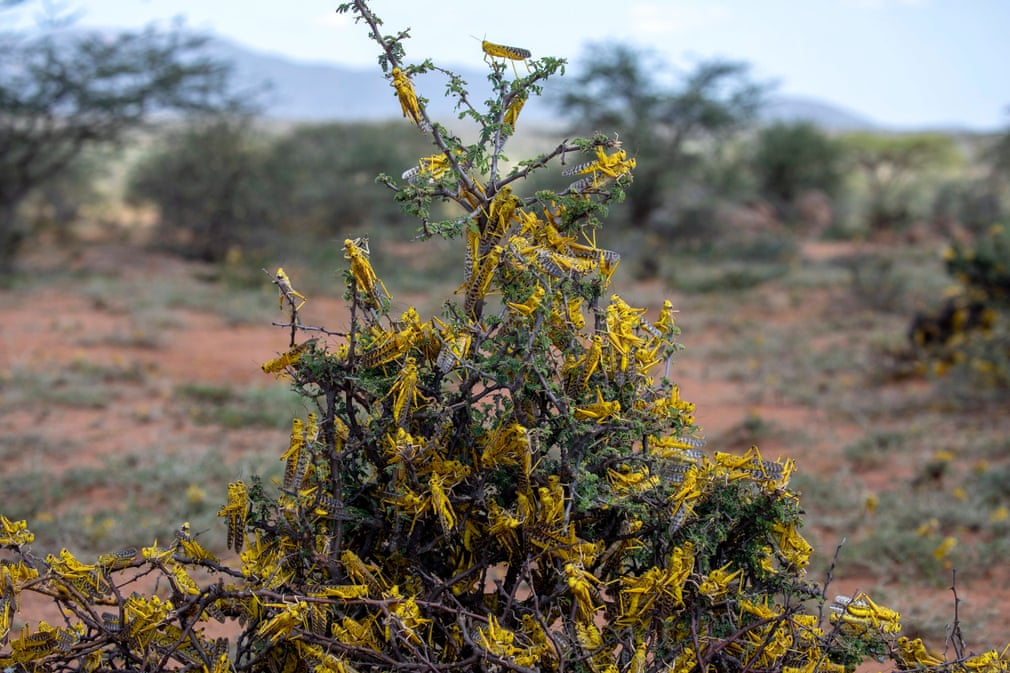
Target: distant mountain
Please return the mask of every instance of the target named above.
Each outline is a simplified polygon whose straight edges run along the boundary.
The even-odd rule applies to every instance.
[[[393,90],[377,68],[359,69],[330,64],[298,62],[282,56],[256,51],[236,43],[217,38],[213,43],[214,54],[234,64],[238,83],[242,87],[257,87],[268,81],[272,87],[263,96],[266,116],[285,121],[359,121],[385,119],[400,114]],[[807,121],[830,131],[867,130],[879,128],[877,124],[858,114],[826,101],[792,96],[772,96],[761,114],[763,123]],[[429,97],[429,111],[436,119],[454,118],[453,101],[443,96],[446,79],[438,73],[430,73],[414,79],[418,94]],[[558,122],[555,110],[543,99],[534,99],[523,109],[523,119],[540,123]],[[457,70],[471,86],[471,99],[478,104],[489,96],[490,88],[482,70]],[[544,91],[549,95],[551,90],[549,81]]]
[[[262,96],[266,115],[279,120],[294,121],[370,121],[400,116],[400,108],[389,82],[378,68],[354,68],[331,64],[297,62],[282,56],[252,50],[241,45],[218,38],[212,42],[211,52],[219,58],[233,63],[238,88],[254,90],[269,82],[269,88]],[[418,95],[428,97],[428,113],[438,120],[455,117],[454,100],[443,96],[448,79],[440,73],[432,72],[413,78]],[[454,68],[470,85],[471,101],[478,105],[490,96],[490,86],[483,71]],[[549,105],[542,100],[533,100],[523,109],[523,120],[549,122],[553,115]]]
[[[761,113],[761,120],[766,123],[782,122],[786,123],[801,122],[809,122],[827,131],[873,130],[879,128],[878,124],[859,114],[822,100],[793,96],[772,96],[766,104]]]

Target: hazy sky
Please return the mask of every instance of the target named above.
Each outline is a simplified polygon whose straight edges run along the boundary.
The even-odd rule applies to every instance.
[[[617,40],[656,50],[671,66],[687,66],[695,59],[718,56],[751,62],[757,79],[778,81],[778,92],[824,99],[864,115],[881,124],[907,126],[963,125],[984,130],[1010,125],[1010,0],[609,0],[372,0],[371,9],[383,19],[388,33],[411,27],[408,56],[420,60],[427,56],[447,64],[473,64],[482,57],[476,37],[530,49],[534,54],[564,57],[576,68],[586,42]],[[83,11],[81,23],[88,26],[133,27],[182,15],[190,27],[211,31],[249,46],[303,60],[366,66],[375,65],[376,47],[365,39],[365,29],[346,15],[335,14],[336,0],[302,0],[289,3],[261,0],[66,0]]]

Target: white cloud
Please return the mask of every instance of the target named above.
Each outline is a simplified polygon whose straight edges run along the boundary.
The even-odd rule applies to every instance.
[[[691,2],[673,4],[653,2],[635,3],[631,8],[631,29],[634,34],[641,36],[668,35],[678,33],[691,32],[712,27],[728,19],[731,13],[727,8],[719,4],[709,3],[704,4]]]

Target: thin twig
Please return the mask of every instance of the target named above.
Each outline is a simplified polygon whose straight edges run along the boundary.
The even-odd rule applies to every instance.
[[[955,655],[957,659],[964,659],[966,648],[960,624],[959,611],[959,607],[961,600],[958,596],[956,586],[956,567],[952,571],[952,582],[950,588],[953,595],[954,603],[953,607],[954,613],[948,643],[953,647]],[[945,653],[947,644],[945,643]]]
[[[823,624],[823,615],[824,605],[827,600],[827,594],[828,588],[833,579],[834,571],[837,566],[842,548],[846,544],[846,539],[844,536],[836,546],[831,563],[826,571],[825,578],[820,597],[821,599],[818,609],[818,625]]]

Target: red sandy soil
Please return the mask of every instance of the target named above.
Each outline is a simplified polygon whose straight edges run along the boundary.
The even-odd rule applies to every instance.
[[[28,287],[0,292],[0,385],[15,367],[49,372],[79,361],[111,366],[129,361],[145,368],[145,399],[134,395],[99,409],[60,408],[58,412],[22,409],[0,417],[0,433],[39,433],[55,441],[71,438],[88,449],[64,456],[46,466],[56,472],[75,465],[98,463],[103,456],[153,445],[159,436],[171,432],[179,446],[221,430],[198,425],[174,407],[170,392],[177,385],[199,381],[237,386],[270,384],[258,366],[284,348],[286,333],[269,325],[234,325],[214,314],[177,310],[178,326],[163,330],[155,347],[117,343],[110,337],[127,334],[131,327],[130,314],[101,305],[72,286],[62,283],[35,289]],[[685,313],[681,323],[687,351],[679,356],[674,373],[684,397],[696,403],[698,421],[711,445],[721,450],[744,450],[747,446],[733,446],[734,433],[745,419],[755,414],[785,430],[803,431],[806,441],[800,446],[765,448],[766,457],[777,458],[780,451],[796,459],[800,471],[824,475],[837,474],[845,462],[838,449],[861,436],[863,430],[851,422],[832,418],[819,409],[757,397],[737,381],[726,380],[691,355],[692,344],[707,343],[722,336],[712,328],[691,329],[691,317]],[[987,624],[973,624],[971,645],[996,644],[1010,632],[1001,621],[1010,619],[1005,602],[1010,596],[1005,580],[991,577],[959,580],[959,595],[987,619]],[[156,281],[160,277],[194,272],[194,266],[134,248],[111,253],[87,254],[73,263],[80,267],[101,271],[116,270],[123,278]],[[236,456],[250,450],[266,450],[286,446],[285,432],[256,430],[229,431],[228,454]],[[937,604],[952,615],[951,591],[942,588],[901,586],[900,594],[910,610]],[[345,315],[340,300],[312,297],[302,316],[307,323],[339,327]],[[882,581],[869,577],[847,576],[840,569],[829,594],[879,589]],[[884,466],[858,474],[867,493],[894,481],[893,465]],[[801,310],[786,305],[761,319],[797,322],[810,316],[810,305]],[[807,246],[806,253],[812,260],[846,252],[849,248],[822,244]],[[665,291],[659,286],[643,286],[635,293],[659,304]],[[830,556],[833,543],[817,552]]]

